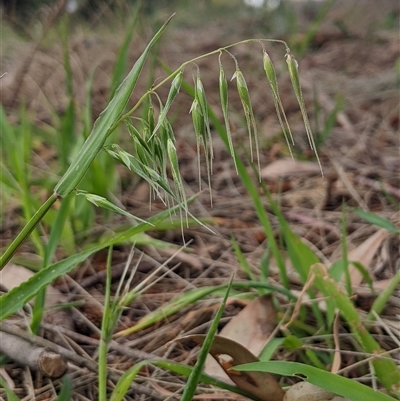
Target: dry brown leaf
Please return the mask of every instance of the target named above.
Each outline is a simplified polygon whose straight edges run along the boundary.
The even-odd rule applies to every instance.
[[[236,341],[246,348],[255,355],[259,355],[272,333],[276,327],[276,312],[270,296],[263,296],[255,299],[248,304],[245,308],[229,321],[227,325],[223,328],[219,334],[222,337],[229,338]],[[228,376],[222,370],[219,364],[212,357],[207,357],[204,371],[211,376],[220,378],[228,382]]]
[[[34,275],[34,273],[25,267],[9,263],[0,271],[0,283],[9,291],[14,288],[18,286],[22,283],[26,281]],[[59,303],[66,302],[66,297],[58,290],[50,285],[47,288],[47,293],[45,306],[48,307],[53,306]]]
[[[224,370],[233,382],[240,388],[265,401],[282,401],[286,392],[281,388],[279,384],[272,374],[265,372],[240,372],[229,369],[235,366],[247,363],[258,362],[258,358],[247,349],[237,342],[230,339],[219,336],[215,336],[209,352]],[[177,339],[176,341],[193,341],[200,345],[202,345],[207,335],[189,335]]]
[[[219,335],[226,338],[229,338],[238,342],[254,354],[258,355],[262,350],[270,336],[276,327],[276,311],[273,304],[271,296],[265,295],[254,299],[234,317],[229,322],[221,331]]]
[[[370,271],[372,261],[378,249],[382,243],[390,234],[387,230],[381,229],[374,234],[356,248],[348,253],[348,260],[351,262],[357,262],[363,265],[367,271]],[[351,264],[349,268],[351,283],[354,288],[360,285],[363,279],[362,275],[358,269],[352,264]]]
[[[290,175],[295,175],[320,174],[320,168],[318,164],[313,162],[295,161],[290,158],[283,158],[275,161],[271,163],[266,167],[261,170],[261,178],[266,179],[276,179]]]

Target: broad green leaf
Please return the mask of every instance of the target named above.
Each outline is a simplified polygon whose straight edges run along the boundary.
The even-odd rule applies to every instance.
[[[268,341],[267,345],[264,347],[259,356],[260,361],[267,361],[271,360],[277,350],[282,344],[284,340],[284,338],[272,338],[272,339]]]
[[[247,364],[233,368],[238,371],[255,371],[268,372],[286,376],[300,376],[310,383],[334,393],[347,398],[353,401],[393,401],[393,398],[380,392],[375,391],[371,388],[357,382],[357,381],[342,377],[314,367],[294,362],[273,361],[267,362],[259,362]]]

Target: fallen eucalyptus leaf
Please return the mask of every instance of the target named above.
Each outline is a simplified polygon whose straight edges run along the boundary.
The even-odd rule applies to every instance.
[[[237,342],[230,339],[219,336],[215,336],[209,352],[228,375],[231,380],[240,388],[247,391],[260,399],[267,401],[283,401],[285,391],[281,388],[279,384],[272,374],[265,372],[241,372],[230,370],[230,368],[247,363],[258,362],[258,358],[252,354],[249,350]],[[180,342],[187,341],[193,341],[201,346],[207,335],[190,335],[179,338],[175,340]]]

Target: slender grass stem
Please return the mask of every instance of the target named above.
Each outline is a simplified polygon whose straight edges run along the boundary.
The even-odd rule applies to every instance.
[[[111,298],[111,284],[112,274],[111,270],[112,252],[112,245],[109,249],[106,266],[107,271],[106,288],[104,303],[104,309],[101,332],[99,347],[99,361],[98,365],[99,383],[99,401],[107,401],[107,353],[113,327],[109,327],[112,325],[110,300]]]
[[[57,194],[53,193],[43,204],[32,217],[22,230],[20,232],[11,244],[7,249],[0,259],[0,269],[2,269],[9,261],[21,245],[35,228],[51,207],[57,200],[58,198]]]

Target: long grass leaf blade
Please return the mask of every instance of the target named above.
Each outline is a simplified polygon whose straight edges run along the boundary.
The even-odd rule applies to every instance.
[[[53,193],[37,211],[32,217],[29,221],[19,233],[12,243],[9,246],[4,253],[0,258],[0,270],[5,266],[20,246],[26,239],[35,228],[39,222],[40,222],[47,212],[56,201],[58,197]]]
[[[375,391],[371,388],[364,385],[353,380],[330,373],[314,367],[299,363],[294,362],[276,361],[271,361],[267,362],[258,362],[237,366],[233,369],[240,371],[253,371],[268,372],[286,376],[293,376],[300,375],[305,376],[305,380],[315,385],[354,401],[393,401],[393,398],[380,392]]]
[[[208,354],[212,344],[215,335],[217,331],[219,322],[222,316],[229,294],[232,284],[233,276],[232,276],[225,295],[223,299],[222,303],[218,310],[205,339],[199,354],[198,359],[189,377],[180,401],[191,401],[193,398],[198,384],[201,378],[202,371]]]
[[[122,82],[128,64],[129,54],[129,46],[132,40],[133,35],[137,22],[138,13],[140,8],[140,2],[138,2],[134,9],[131,22],[127,30],[125,36],[124,41],[118,52],[117,58],[114,64],[113,72],[111,81],[110,90],[110,94],[109,99],[111,100],[115,94],[116,90]]]
[[[330,277],[328,272],[324,265],[320,264],[316,264],[311,267],[312,272],[316,278],[315,282],[319,291],[326,297],[333,300],[341,314],[348,323],[357,340],[365,352],[376,355],[376,358],[372,360],[376,376],[386,389],[390,391],[398,390],[398,386],[400,382],[400,370],[390,356],[385,356],[385,358],[379,358],[379,354],[384,353],[379,344],[375,339],[368,331],[363,323],[359,314],[349,297],[341,291],[337,283]]]

